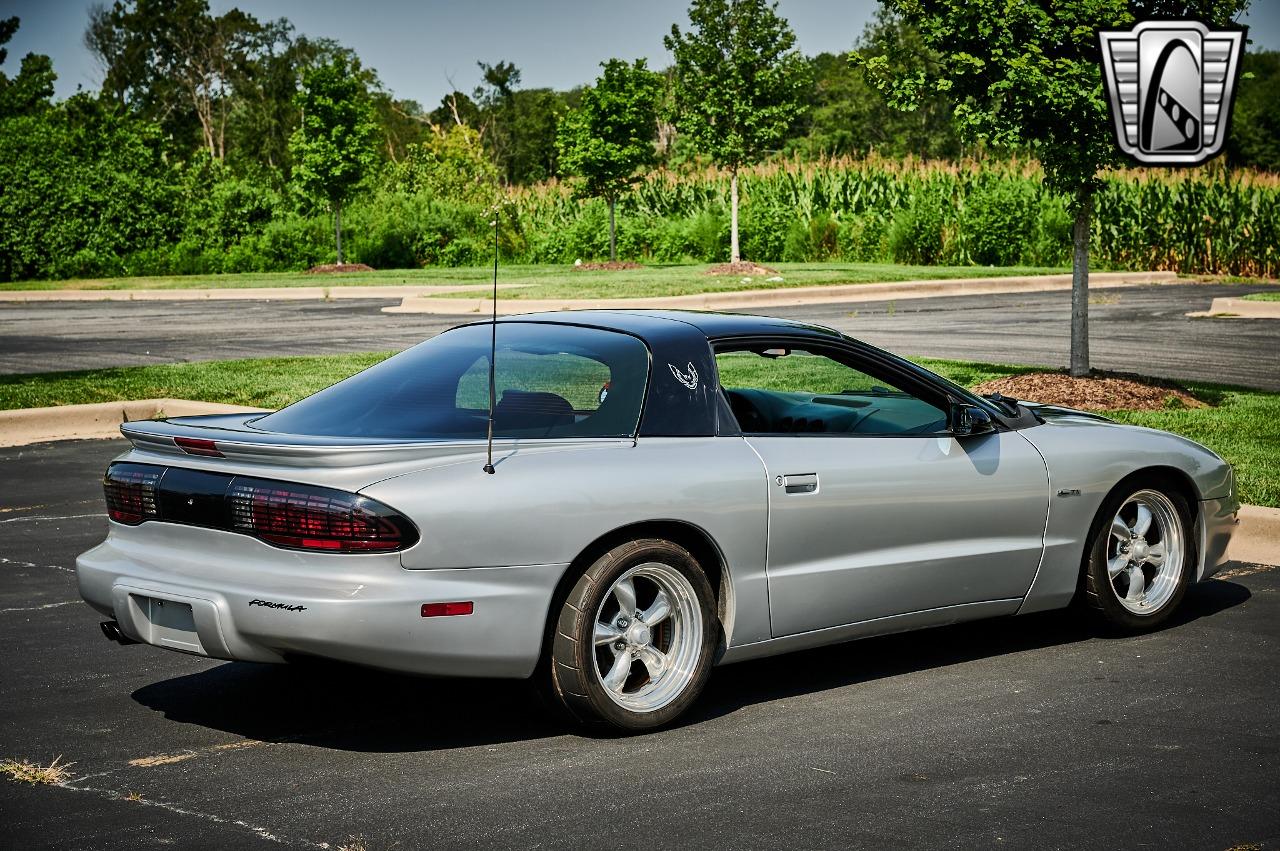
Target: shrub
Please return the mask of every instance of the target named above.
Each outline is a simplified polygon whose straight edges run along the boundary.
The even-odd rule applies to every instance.
[[[1063,198],[1045,194],[1037,202],[1034,236],[1027,247],[1024,259],[1026,264],[1036,266],[1063,266],[1071,264],[1072,233],[1073,223]]]
[[[936,198],[925,195],[914,197],[910,204],[895,215],[888,233],[888,249],[894,262],[909,264],[936,264],[941,261],[944,247],[944,217]]]
[[[1027,181],[988,179],[980,182],[966,197],[961,226],[969,259],[976,264],[998,266],[1015,265],[1028,254],[1035,231],[1036,189]]]

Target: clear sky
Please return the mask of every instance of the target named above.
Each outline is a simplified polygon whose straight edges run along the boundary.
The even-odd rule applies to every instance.
[[[356,50],[366,64],[376,68],[385,85],[399,97],[415,99],[429,109],[437,105],[453,83],[467,93],[480,82],[476,61],[511,61],[522,70],[522,86],[566,89],[593,80],[600,62],[610,58],[648,58],[652,67],[662,67],[670,61],[661,41],[673,22],[685,23],[688,0],[469,0],[462,2],[426,0],[210,0],[215,13],[237,6],[261,19],[288,18],[300,33],[315,37],[331,37]],[[31,51],[51,55],[58,76],[57,95],[64,98],[80,87],[97,90],[102,74],[81,40],[92,0],[0,0],[0,16],[19,15],[22,27],[10,43],[6,72],[15,73],[21,56]],[[807,54],[847,51],[875,12],[876,0],[780,0],[779,9],[795,29],[801,49]],[[1254,0],[1253,7],[1241,22],[1250,25],[1253,48],[1280,49],[1280,0]]]

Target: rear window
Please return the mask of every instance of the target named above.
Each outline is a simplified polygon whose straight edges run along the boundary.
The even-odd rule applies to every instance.
[[[648,350],[639,340],[621,333],[563,325],[506,322],[497,325],[495,436],[508,438],[629,437],[636,433],[648,378]],[[451,330],[277,412],[254,421],[254,428],[281,433],[387,439],[473,439],[487,436],[489,396],[488,383],[491,325],[477,325]]]

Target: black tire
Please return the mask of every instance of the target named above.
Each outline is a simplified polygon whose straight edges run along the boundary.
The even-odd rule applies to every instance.
[[[1166,479],[1157,477],[1136,477],[1121,483],[1104,501],[1091,527],[1082,565],[1082,592],[1080,600],[1084,608],[1108,631],[1126,634],[1136,634],[1152,631],[1164,625],[1181,603],[1198,569],[1196,539],[1192,512],[1181,491]],[[1167,500],[1180,526],[1178,540],[1181,558],[1180,573],[1163,595],[1167,595],[1160,605],[1149,613],[1137,614],[1122,603],[1116,580],[1111,577],[1108,566],[1112,544],[1112,521],[1130,501],[1144,493],[1157,493]]]
[[[685,712],[699,696],[709,676],[720,633],[714,593],[702,567],[686,549],[669,541],[658,539],[641,539],[619,545],[597,559],[575,583],[559,612],[551,644],[549,664],[545,670],[548,695],[576,721],[586,726],[630,732],[650,730],[669,724]],[[629,571],[652,562],[673,569],[686,579],[693,594],[686,617],[700,616],[700,640],[687,642],[690,663],[678,675],[677,683],[688,680],[666,704],[648,711],[633,711],[612,698],[597,667],[597,647],[594,637],[597,616],[616,582]],[[635,675],[643,681],[648,670],[637,670]]]

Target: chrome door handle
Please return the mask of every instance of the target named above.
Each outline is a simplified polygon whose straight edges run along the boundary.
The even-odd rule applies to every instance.
[[[784,488],[786,494],[804,494],[818,492],[818,475],[814,472],[804,474],[791,474],[778,477],[779,482]]]

